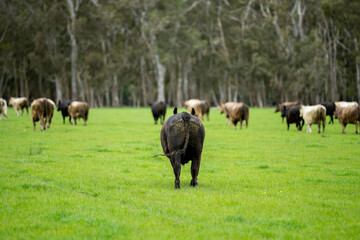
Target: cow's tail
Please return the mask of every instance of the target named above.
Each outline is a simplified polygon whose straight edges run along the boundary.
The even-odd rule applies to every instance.
[[[188,146],[189,142],[190,135],[189,128],[190,127],[189,125],[191,117],[191,115],[186,113],[187,114],[182,114],[182,118],[184,123],[185,133],[185,142],[183,148],[179,150],[175,150],[167,154],[163,154],[157,155],[155,156],[161,156],[174,157],[180,155],[184,155]]]

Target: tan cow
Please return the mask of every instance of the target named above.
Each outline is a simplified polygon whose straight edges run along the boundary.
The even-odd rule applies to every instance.
[[[249,106],[244,103],[237,103],[234,105],[229,109],[227,109],[227,113],[229,116],[231,122],[232,122],[235,131],[236,129],[237,122],[240,122],[240,129],[242,129],[242,124],[244,119],[246,122],[246,128],[248,127],[249,111]]]
[[[203,116],[206,115],[209,122],[209,117],[210,105],[206,100],[192,99],[188,100],[184,102],[185,109],[186,107],[189,113],[190,113],[193,107],[195,111],[195,116],[197,116],[202,122],[203,120]]]
[[[42,131],[47,129],[45,128],[50,128],[51,121],[54,113],[55,106],[52,100],[45,98],[41,98],[34,100],[31,104],[31,112],[34,129],[35,130],[37,121],[40,121],[40,130]]]
[[[1,98],[0,99],[0,120],[2,120],[2,115],[4,115],[5,119],[6,121],[7,119],[7,105],[6,100],[5,100]]]
[[[12,105],[18,117],[19,115],[18,109],[22,111],[21,115],[23,115],[24,109],[25,107],[28,115],[28,111],[29,103],[27,99],[28,98],[23,97],[17,98],[11,97],[9,101],[9,106]]]
[[[224,104],[220,104],[220,114],[221,114],[225,113],[227,120],[227,125],[229,125],[229,117],[228,110],[230,110],[233,106],[237,104],[237,102],[227,102]]]
[[[69,115],[74,121],[74,125],[78,124],[76,123],[76,119],[78,118],[83,118],[84,122],[84,126],[86,126],[86,121],[87,123],[89,108],[89,104],[86,102],[73,101],[69,106],[68,109]]]

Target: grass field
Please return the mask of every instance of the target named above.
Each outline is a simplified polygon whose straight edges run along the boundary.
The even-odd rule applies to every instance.
[[[50,129],[43,132],[33,130],[30,116],[16,117],[14,110],[9,108],[8,121],[0,121],[0,239],[259,239],[266,238],[289,239],[360,239],[360,136],[356,135],[354,125],[347,126],[347,135],[341,135],[341,127],[337,120],[334,125],[326,125],[325,134],[317,134],[317,127],[313,126],[313,133],[298,132],[293,124],[287,132],[285,123],[281,124],[280,113],[274,114],[274,109],[250,109],[249,128],[235,131],[226,122],[224,115],[220,115],[218,110],[210,110],[210,122],[204,121],[206,134],[199,175],[199,187],[190,188],[190,164],[183,166],[181,174],[181,190],[174,190],[174,176],[169,159],[153,156],[162,153],[160,142],[160,125],[154,125],[150,109],[121,108],[117,109],[90,109],[88,126],[63,124],[60,112],[56,112]],[[168,109],[167,118],[171,115],[172,109]]]

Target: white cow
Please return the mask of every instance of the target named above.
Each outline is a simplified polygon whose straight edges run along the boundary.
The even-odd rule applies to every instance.
[[[29,104],[27,98],[24,97],[16,98],[11,97],[9,101],[9,105],[12,105],[18,117],[19,115],[18,110],[20,109],[22,112],[21,116],[22,115],[25,107],[28,115],[28,110]]]
[[[307,125],[307,133],[311,133],[311,125],[314,124],[318,124],[318,133],[320,133],[320,127],[322,122],[323,128],[323,134],[324,132],[326,121],[326,108],[319,104],[317,105],[311,106],[307,106],[301,105],[300,110],[300,117],[302,117]]]
[[[7,118],[7,105],[6,100],[5,100],[1,98],[0,99],[0,120],[2,120],[2,115],[6,116],[5,117],[6,120]]]
[[[340,101],[339,102],[335,102],[336,109],[341,108],[354,106],[358,106],[360,105],[356,102],[352,102]]]

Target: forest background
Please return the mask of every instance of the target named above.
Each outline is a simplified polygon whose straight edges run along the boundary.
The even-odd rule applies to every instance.
[[[68,99],[88,101],[92,107],[145,106],[157,100],[164,100],[170,105],[182,106],[183,101],[192,98],[206,99],[214,105],[228,101],[244,101],[251,106],[266,107],[282,101],[297,100],[308,105],[327,100],[360,101],[359,41],[360,35],[360,1],[334,0],[294,0],[290,1],[272,0],[219,0],[215,1],[205,0],[142,0],[2,0],[0,4],[0,97],[6,98],[24,96],[30,98],[47,97],[56,101]]]

